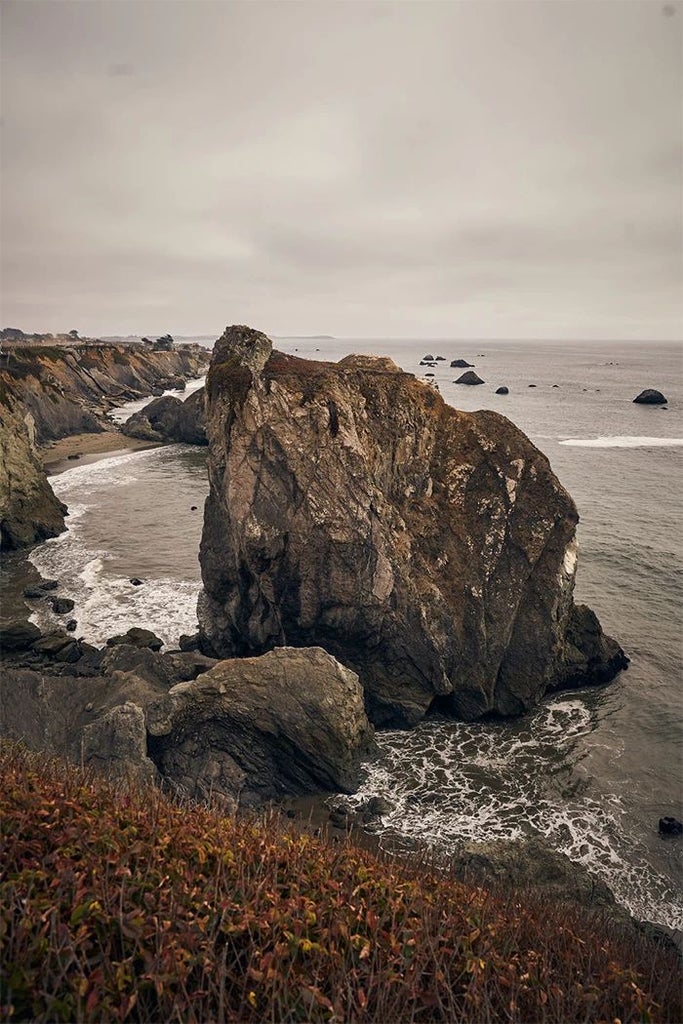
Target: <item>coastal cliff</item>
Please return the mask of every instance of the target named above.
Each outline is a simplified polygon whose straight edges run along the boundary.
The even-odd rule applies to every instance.
[[[34,442],[34,422],[32,416],[22,408],[20,403],[7,399],[0,402],[0,550],[24,547],[58,534],[64,529],[65,506],[56,498],[49,484]]]
[[[199,345],[178,346],[170,350],[154,350],[142,345],[102,345],[82,344],[69,346],[17,346],[7,350],[0,364],[0,395],[9,394],[22,403],[34,418],[37,442],[41,444],[76,433],[102,431],[111,427],[105,415],[113,406],[166,389],[176,387],[181,391],[186,378],[201,376],[209,359],[208,351]]]
[[[172,350],[149,350],[143,346],[78,344],[67,346],[9,346],[0,356],[0,543],[2,550],[24,547],[57,534],[63,530],[65,508],[52,492],[40,456],[39,445],[77,433],[100,432],[113,429],[107,413],[115,405],[172,387],[182,389],[186,378],[200,376],[209,360],[209,352],[197,345],[179,346]]]
[[[204,645],[220,657],[262,653],[276,646],[321,646],[360,675],[369,717],[378,725],[412,725],[433,707],[470,719],[492,712],[507,715],[523,712],[551,689],[606,681],[627,664],[619,644],[604,635],[593,612],[572,602],[577,558],[575,504],[551,471],[547,458],[507,418],[492,412],[463,413],[445,404],[438,394],[385,358],[350,355],[336,364],[308,361],[274,351],[268,337],[246,327],[231,327],[216,344],[207,381],[206,415],[210,482],[200,556],[204,589],[198,608]]]

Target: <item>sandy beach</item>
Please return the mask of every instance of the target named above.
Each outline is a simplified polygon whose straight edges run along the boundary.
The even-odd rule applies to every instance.
[[[126,450],[139,450],[159,447],[159,444],[127,436],[115,429],[98,433],[82,433],[60,439],[43,448],[40,453],[48,475],[55,475],[71,467],[78,461],[84,464],[91,463]]]

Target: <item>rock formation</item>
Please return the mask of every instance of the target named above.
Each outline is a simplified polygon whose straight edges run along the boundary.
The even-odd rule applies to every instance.
[[[120,402],[150,393],[157,384],[183,386],[185,376],[200,376],[209,354],[199,346],[181,346],[169,352],[148,351],[144,346],[127,345],[31,346],[20,345],[0,354],[0,546],[2,550],[23,547],[60,533],[64,528],[65,507],[53,494],[36,448],[37,444],[79,432],[100,432],[113,426],[106,418],[107,411]],[[193,443],[201,443],[201,396],[179,404],[184,410],[179,420],[187,438],[194,437]]]
[[[319,791],[353,792],[359,784],[360,759],[374,748],[373,734],[364,711],[363,694],[357,676],[318,647],[301,650],[282,648],[257,658],[223,661],[193,681],[175,685],[168,694],[147,706],[146,718],[153,758],[166,779],[177,782],[184,792],[201,797],[213,791],[232,798],[240,795],[242,803],[253,803],[270,797]]]
[[[7,550],[27,546],[63,532],[66,508],[55,496],[50,486],[33,442],[34,434],[32,417],[3,388],[0,380],[0,549]]]
[[[96,432],[112,428],[105,415],[114,406],[129,400],[150,395],[155,388],[178,387],[186,377],[200,376],[208,359],[208,351],[196,345],[180,346],[171,351],[153,351],[144,345],[114,345],[18,346],[9,350],[0,365],[0,386],[13,395],[34,418],[37,443],[41,444],[79,432]]]
[[[464,359],[460,358],[451,361],[450,366],[452,368],[464,368],[471,367],[475,364],[470,363]]]
[[[495,394],[500,395],[505,395],[509,394],[509,389],[507,386],[503,385],[501,386],[500,386],[496,389]]]
[[[486,383],[472,370],[468,370],[459,377],[454,383],[468,385],[478,385]]]
[[[61,633],[42,637],[34,625],[19,621],[0,631],[5,660],[0,698],[0,735],[103,769],[111,777],[125,776],[146,783],[160,777],[189,797],[217,797],[228,810],[277,796],[326,791],[352,791],[358,786],[361,758],[374,750],[373,732],[364,711],[363,694],[357,676],[321,649],[293,650],[280,649],[258,658],[217,662],[196,652],[159,653],[148,647],[119,642],[100,651]]]
[[[508,420],[493,412],[462,413],[446,405],[437,393],[386,359],[350,355],[336,364],[308,361],[273,351],[269,338],[246,327],[232,327],[216,344],[207,383],[210,494],[207,500],[200,556],[204,586],[198,609],[205,651],[223,657],[263,653],[276,646],[321,646],[360,674],[369,715],[376,724],[411,725],[433,705],[468,719],[493,711],[505,715],[522,712],[554,687],[606,680],[627,664],[618,644],[604,636],[592,612],[574,607],[572,597],[577,558],[575,505],[553,474],[545,456]]]
[[[655,389],[646,389],[633,399],[633,403],[642,404],[649,404],[660,405],[667,404],[667,399],[661,392]]]
[[[174,441],[205,446],[208,443],[205,430],[205,420],[204,407],[205,395],[203,387],[183,401],[173,396],[165,396],[154,400],[142,410],[129,418],[122,427],[123,434],[152,441]]]

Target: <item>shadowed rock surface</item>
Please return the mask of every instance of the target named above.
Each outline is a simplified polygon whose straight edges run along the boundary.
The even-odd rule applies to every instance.
[[[655,389],[646,389],[633,399],[633,403],[642,404],[653,404],[660,405],[667,404],[667,400],[661,392]]]
[[[207,500],[200,556],[204,588],[198,608],[205,649],[223,657],[261,653],[277,646],[322,646],[360,674],[369,715],[376,724],[411,725],[433,705],[469,719],[491,712],[519,714],[552,688],[610,678],[626,664],[621,648],[573,606],[578,512],[552,472],[545,456],[508,420],[493,412],[462,413],[446,405],[437,393],[386,359],[352,355],[335,364],[305,360],[275,352],[265,335],[245,327],[232,327],[217,342],[207,382],[210,494]]]
[[[468,385],[478,385],[486,383],[472,370],[469,370],[460,376],[454,383]]]
[[[260,658],[218,662],[196,652],[163,653],[121,642],[98,650],[61,632],[35,638],[36,626],[18,621],[2,631],[4,661],[0,703],[0,736],[21,741],[32,749],[52,751],[75,761],[97,766],[111,776],[147,782],[163,779],[186,795],[200,798],[217,797],[229,812],[241,803],[253,804],[272,797],[339,790],[349,792],[358,786],[361,758],[374,751],[373,732],[364,710],[362,689],[356,675],[322,650],[278,650]]]
[[[154,400],[142,410],[129,418],[122,427],[122,432],[130,436],[152,441],[173,441],[199,445],[204,445],[208,443],[205,430],[205,420],[204,405],[205,395],[203,387],[182,401],[174,396],[164,396]]]
[[[67,508],[53,493],[34,445],[35,439],[34,421],[31,415],[22,408],[21,403],[4,391],[0,380],[0,549],[9,550],[27,546],[58,534],[65,529],[64,516]]]
[[[147,706],[146,717],[153,758],[166,779],[177,783],[184,792],[200,797],[212,792],[250,804],[273,796],[321,791],[354,791],[359,784],[360,760],[374,749],[373,733],[364,711],[363,694],[357,676],[319,648],[277,650],[258,658],[223,661],[194,680],[174,686],[166,696]]]

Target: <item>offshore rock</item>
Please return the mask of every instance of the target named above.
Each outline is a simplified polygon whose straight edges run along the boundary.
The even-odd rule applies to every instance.
[[[154,400],[139,412],[130,417],[123,425],[122,432],[127,435],[145,440],[156,441],[172,441],[200,445],[207,445],[204,406],[205,395],[202,387],[183,401],[173,396],[165,396]]]
[[[662,405],[667,404],[667,399],[661,392],[655,389],[645,389],[634,398],[632,402],[639,404],[649,404]]]
[[[545,456],[508,419],[489,411],[464,414],[445,404],[437,393],[386,359],[350,355],[337,364],[308,361],[275,352],[266,336],[246,327],[228,328],[216,346],[207,382],[210,493],[207,500],[200,557],[204,587],[198,606],[203,650],[221,657],[259,654],[279,646],[321,646],[360,675],[369,716],[377,725],[411,725],[433,705],[469,720],[490,712],[519,714],[556,686],[605,681],[626,664],[622,650],[573,604],[578,514],[573,502],[554,475]]]
[[[374,749],[372,730],[364,711],[362,690],[356,675],[318,647],[304,650],[280,649],[258,658],[223,661],[192,681],[176,685],[165,695],[145,708],[151,755],[164,777],[190,796],[204,797],[211,793],[245,805],[276,796],[322,791],[353,791],[359,784],[361,758]]]
[[[468,385],[478,385],[486,383],[472,370],[468,370],[459,377],[454,383]]]

